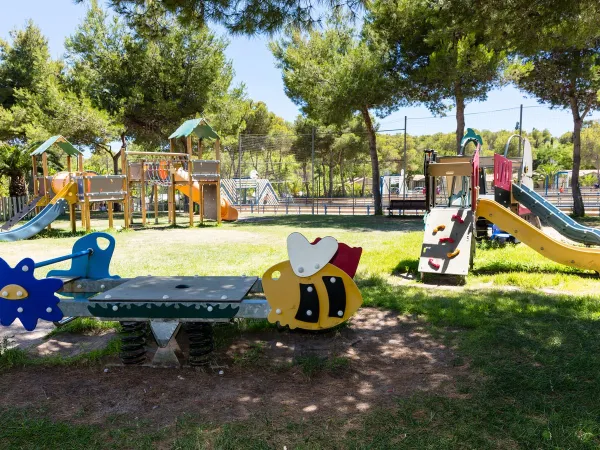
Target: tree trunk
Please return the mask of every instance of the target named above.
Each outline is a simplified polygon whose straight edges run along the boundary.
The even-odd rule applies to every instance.
[[[576,217],[582,217],[586,214],[579,183],[579,173],[581,161],[581,130],[583,125],[583,121],[579,116],[578,112],[573,111],[574,119],[573,150],[573,161],[571,181],[571,187],[573,199],[573,215]]]
[[[333,198],[333,180],[334,176],[333,163],[333,155],[330,155],[329,168],[329,198]]]
[[[341,190],[341,195],[344,199],[346,197],[345,184],[343,169],[343,161],[342,152],[340,152],[339,167],[340,172]]]
[[[382,215],[383,213],[382,208],[380,186],[380,179],[378,157],[376,143],[376,133],[367,106],[365,106],[360,113],[362,113],[369,139],[369,148],[371,160],[372,176],[372,187],[375,210],[375,215]]]
[[[465,111],[465,105],[464,98],[461,87],[460,82],[455,82],[455,94],[456,116],[457,127],[456,130],[456,141],[457,155],[460,151],[462,139],[464,135],[465,121],[464,115]]]
[[[27,190],[26,185],[25,178],[24,174],[17,174],[9,176],[9,196],[14,197],[27,196]]]
[[[117,155],[112,155],[113,167],[114,176],[119,174],[119,161],[121,156],[120,153],[115,154]]]

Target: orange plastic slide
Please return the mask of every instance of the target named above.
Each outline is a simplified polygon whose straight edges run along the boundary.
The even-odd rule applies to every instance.
[[[236,221],[238,218],[238,212],[227,199],[221,197],[221,220],[228,221]],[[191,196],[189,190],[189,184],[180,184],[176,185],[178,191],[191,198],[196,203],[200,203],[200,189],[198,184],[196,181],[193,185]],[[187,183],[189,180],[189,176],[188,172],[182,169],[178,169],[175,174],[175,181],[180,182],[184,181]]]
[[[222,220],[227,221],[236,221],[238,218],[238,210],[232,206],[232,204],[225,198],[221,196],[221,214]]]

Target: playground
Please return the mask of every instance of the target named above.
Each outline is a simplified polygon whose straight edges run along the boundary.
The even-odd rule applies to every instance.
[[[368,444],[379,449],[399,446],[443,448],[464,443],[477,448],[510,447],[516,442],[534,444],[547,441],[559,447],[595,448],[598,431],[587,418],[597,414],[598,331],[594,322],[599,310],[594,294],[597,280],[593,274],[554,263],[522,244],[499,247],[480,243],[473,269],[462,286],[428,285],[419,282],[418,257],[424,232],[422,219],[375,217],[313,216],[288,216],[243,220],[218,226],[160,228],[112,233],[117,244],[109,270],[123,277],[201,275],[260,276],[273,262],[286,259],[285,238],[296,230],[310,238],[332,235],[341,241],[364,249],[355,280],[363,297],[363,306],[345,327],[318,334],[279,330],[264,320],[245,320],[215,326],[215,348],[209,368],[159,369],[119,364],[117,323],[79,319],[40,339],[28,350],[6,350],[1,357],[2,404],[13,406],[0,412],[4,425],[0,438],[7,447],[20,445],[25,434],[32,448],[52,448],[52,439],[68,440],[73,448],[149,447],[154,448],[352,448]],[[68,219],[30,240],[2,244],[2,254],[13,267],[24,254],[36,261],[64,255],[80,236],[68,237]],[[40,267],[35,276],[42,277],[49,267]],[[67,269],[68,260],[50,267]],[[22,327],[16,322],[3,333]],[[19,426],[20,436],[10,432]]]

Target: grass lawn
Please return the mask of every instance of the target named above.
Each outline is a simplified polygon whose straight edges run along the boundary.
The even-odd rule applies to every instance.
[[[192,448],[255,449],[269,448],[306,449],[329,448],[435,448],[600,448],[600,301],[596,293],[599,281],[592,273],[585,273],[550,262],[523,245],[500,248],[479,247],[473,272],[464,288],[427,288],[414,279],[422,236],[422,221],[384,217],[284,216],[190,230],[185,227],[114,233],[117,243],[111,271],[124,277],[140,275],[259,275],[271,265],[286,259],[285,237],[292,231],[302,231],[309,239],[329,234],[350,245],[362,246],[364,251],[357,279],[366,306],[382,307],[422,323],[430,335],[457,355],[454,364],[468,367],[468,376],[457,378],[454,395],[416,391],[351,416],[326,417],[300,412],[292,418],[256,407],[250,416],[233,422],[201,419],[182,412],[176,422],[159,430],[131,415],[111,421],[88,423],[85,414],[74,424],[49,416],[43,405],[38,408],[15,408],[8,401],[0,405],[0,448]],[[48,236],[17,243],[0,243],[0,256],[13,264],[25,256],[40,260],[67,253],[77,237],[63,237],[59,231]],[[327,365],[314,369],[304,389],[316,389],[327,375]],[[18,360],[5,374],[19,378],[24,362]],[[351,377],[355,360],[334,369]],[[249,376],[260,371],[253,358],[244,368]],[[95,359],[84,362],[99,371],[103,367]],[[98,229],[103,229],[104,222],[96,221]]]

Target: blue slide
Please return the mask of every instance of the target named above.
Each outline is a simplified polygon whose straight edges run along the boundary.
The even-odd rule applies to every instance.
[[[0,233],[0,241],[16,241],[29,238],[40,232],[65,212],[68,205],[68,202],[64,199],[58,199],[55,204],[49,204],[38,214],[32,219],[20,227],[17,228],[10,231]]]
[[[580,224],[534,191],[523,185],[512,184],[512,189],[513,195],[516,200],[546,222],[564,236],[574,241],[588,245],[600,245],[600,229],[585,226]]]

